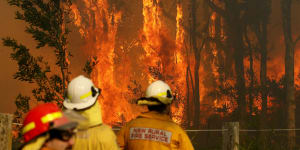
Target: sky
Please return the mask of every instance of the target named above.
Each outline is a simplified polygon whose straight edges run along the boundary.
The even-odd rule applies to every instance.
[[[11,49],[3,46],[1,39],[0,46],[0,93],[1,97],[0,102],[0,113],[13,113],[16,109],[14,102],[15,99],[18,94],[21,93],[25,95],[30,95],[33,85],[21,82],[13,78],[13,74],[17,71],[17,67],[16,62],[10,59],[10,55]],[[32,50],[34,55],[41,55],[45,57],[49,62],[53,64],[55,58],[53,53],[50,48],[43,48],[39,50],[35,50],[35,43],[32,39],[30,35],[24,32],[25,27],[25,23],[19,20],[14,20],[14,12],[17,10],[7,4],[6,0],[0,0],[0,38],[9,36],[14,38],[28,47]],[[279,4],[280,0],[274,0],[273,3],[272,15],[271,20],[272,24],[271,26],[272,30],[269,35],[271,45],[275,50],[269,53],[271,58],[279,55],[284,56],[284,51],[283,42],[282,36],[279,36],[282,29],[281,24],[281,19],[280,6]],[[80,37],[79,32],[72,32],[69,39],[70,43],[70,50],[74,57],[71,58],[71,72],[73,77],[77,75],[82,74],[81,68],[83,68],[85,62],[88,56],[89,55],[85,53],[80,49],[83,44],[83,41]],[[292,9],[293,10],[292,17],[293,32],[295,35],[299,35],[300,20],[296,14],[300,9],[300,2],[295,2]],[[295,57],[295,61],[300,60],[300,55]],[[298,42],[297,46],[298,48],[300,44]]]

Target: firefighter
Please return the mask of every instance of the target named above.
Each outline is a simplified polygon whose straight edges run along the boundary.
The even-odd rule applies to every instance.
[[[93,83],[90,79],[80,75],[72,80],[69,84],[67,91],[67,96],[63,104],[65,108],[69,109],[74,110],[82,115],[88,119],[88,123],[82,123],[78,125],[78,130],[75,136],[75,142],[72,150],[117,150],[119,149],[116,141],[116,137],[114,133],[111,128],[107,125],[103,124],[102,120],[101,109],[99,102],[98,103],[97,98],[101,92],[100,89],[96,88]]]
[[[21,148],[21,150],[62,150],[71,149],[74,142],[73,140],[74,130],[78,123],[75,121],[68,118],[68,114],[73,113],[69,111],[63,113],[56,104],[50,103],[46,103],[37,106],[29,111],[25,118],[23,125],[23,135],[25,144]]]
[[[149,85],[146,91],[146,96],[138,99],[136,104],[143,105],[147,105],[149,111],[141,114],[137,118],[132,120],[124,126],[121,129],[118,134],[117,139],[119,145],[122,150],[159,150],[192,150],[194,149],[189,138],[183,129],[171,120],[170,116],[168,115],[170,111],[170,105],[173,99],[172,93],[170,87],[164,81],[158,80]]]

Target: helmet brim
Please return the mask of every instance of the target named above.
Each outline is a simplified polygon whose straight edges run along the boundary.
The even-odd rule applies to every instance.
[[[63,112],[63,117],[54,121],[54,127],[53,125],[52,129],[61,130],[68,130],[76,128],[76,126],[80,123],[84,121],[88,121],[87,120],[86,118],[82,116],[78,113],[72,110],[68,109],[64,111]]]
[[[72,103],[70,99],[66,98],[63,103],[63,106],[68,109],[77,110],[85,109],[86,108],[90,107],[94,104],[95,104],[96,101],[99,94],[98,92],[97,95],[88,100],[87,102],[83,103]]]
[[[20,146],[19,146],[18,150],[30,150],[41,149],[45,142],[49,139],[49,135],[47,134],[43,134],[41,135],[40,135],[29,141],[24,143]]]
[[[62,125],[56,126],[50,129],[63,130],[68,130],[73,129],[77,127],[78,123],[74,121],[71,121]]]
[[[172,103],[172,99],[161,97],[152,96],[150,97],[142,97],[137,100],[137,104],[140,105],[167,105]]]

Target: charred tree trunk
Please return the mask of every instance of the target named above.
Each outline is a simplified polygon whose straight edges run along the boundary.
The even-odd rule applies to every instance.
[[[283,31],[284,35],[285,47],[286,51],[285,52],[285,83],[287,110],[287,128],[290,129],[294,129],[295,127],[295,111],[296,107],[295,100],[294,77],[294,45],[292,37],[291,26],[291,8],[292,0],[281,0],[282,19],[283,25]],[[288,132],[288,149],[290,150],[294,150],[295,148],[295,137],[296,135],[295,130],[291,130],[289,131]]]
[[[195,114],[194,118],[195,124],[194,123],[195,128],[198,128],[200,124],[200,114],[201,110],[200,103],[200,93],[199,76],[200,60],[200,54],[196,54],[201,52],[197,51],[196,50],[195,57],[195,61],[196,59],[194,68],[195,86],[194,100],[195,108]]]
[[[241,11],[237,3],[230,2],[227,2],[225,6],[226,8],[226,17],[225,15],[226,30],[228,34],[228,41],[229,47],[231,47],[234,54],[234,67],[236,75],[237,100],[238,106],[239,120],[242,127],[245,125],[246,113],[245,85],[244,70],[244,64],[243,62],[244,58],[244,54],[243,33],[243,23],[240,17],[240,13]]]
[[[190,53],[188,49],[186,49],[186,56],[187,64],[186,75],[187,91],[186,95],[187,101],[187,119],[188,127],[191,127],[192,124],[194,124],[194,120],[193,122],[194,116],[194,107],[193,100],[194,94],[193,94],[195,90],[194,85],[194,83],[191,71],[190,54],[188,53]],[[192,89],[190,92],[190,88]]]
[[[245,84],[244,69],[244,65],[243,61],[244,57],[244,51],[245,51],[243,39],[244,28],[243,15],[241,15],[243,10],[241,7],[242,7],[239,2],[235,1],[228,0],[224,0],[225,9],[222,8],[217,6],[212,0],[207,0],[211,8],[224,18],[224,28],[228,38],[226,43],[233,54],[234,58],[234,67],[236,78],[237,99],[238,107],[238,118],[242,127],[245,125],[246,113]]]
[[[250,71],[249,69],[250,76],[250,80],[249,95],[249,114],[252,115],[253,111],[253,98],[254,100],[253,96],[254,82],[254,77],[253,62],[253,53],[252,51],[254,50],[250,49],[250,55],[249,53],[250,57],[249,59],[250,67]]]
[[[190,3],[190,44],[191,49],[194,53],[195,64],[194,69],[194,82],[195,88],[193,92],[193,97],[194,111],[194,115],[193,122],[194,120],[193,127],[196,128],[199,126],[200,118],[200,105],[199,82],[199,76],[200,58],[200,54],[198,46],[197,48],[196,33],[196,0],[191,0]]]
[[[239,119],[243,127],[245,125],[246,113],[246,108],[245,91],[245,86],[244,69],[244,64],[243,62],[244,54],[242,46],[241,45],[237,47],[236,46],[234,54],[235,60],[235,69],[237,81],[236,80],[237,98],[238,105]]]
[[[266,127],[267,109],[267,89],[266,85],[267,77],[267,23],[266,21],[262,21],[261,28],[261,35],[257,37],[260,37],[262,38],[259,38],[260,44],[261,49],[260,50],[261,59],[260,68],[260,76],[261,92],[260,90],[262,102],[261,104],[262,110],[261,109],[260,127],[261,129],[265,129]],[[262,132],[260,134],[260,139],[263,144],[264,142],[265,134],[266,133]]]
[[[260,128],[263,129],[266,127],[267,109],[267,90],[266,86],[267,76],[267,43],[268,45],[267,36],[267,27],[271,10],[271,0],[256,0],[251,2],[249,5],[247,17],[252,18],[255,16],[259,15],[260,16],[253,20],[248,22],[247,26],[253,31],[258,42],[252,47],[256,47],[257,44],[257,49],[259,50],[260,56],[260,93],[262,101],[261,105],[262,109],[260,119]],[[261,143],[260,149],[265,149],[265,132],[259,132],[259,140]],[[248,45],[252,44],[248,42],[249,43]],[[261,7],[256,7],[259,6]],[[252,13],[255,12],[254,14]],[[251,109],[250,112],[251,114]]]
[[[254,85],[254,77],[253,60],[253,49],[251,45],[251,43],[248,37],[247,33],[245,33],[245,39],[248,46],[249,54],[249,72],[250,78],[249,93],[248,91],[249,95],[249,104],[248,109],[249,107],[249,115],[251,116],[253,112],[253,105],[254,97],[253,99]],[[245,31],[247,30],[246,28]]]
[[[187,121],[186,119],[187,125],[189,128],[191,124],[191,117],[190,106],[191,108],[190,101],[190,92],[189,88],[190,90],[189,75],[188,77],[189,71],[189,66],[188,66],[187,65],[186,74],[186,83],[187,87],[186,96],[186,115]],[[189,65],[189,62],[188,64]]]
[[[204,35],[208,33],[208,25],[209,11],[207,7],[207,2],[204,0],[199,1],[195,0],[190,0],[189,22],[190,30],[190,45],[191,49],[194,53],[194,59],[195,63],[194,70],[194,87],[193,94],[194,116],[194,125],[193,123],[194,128],[199,128],[200,124],[201,103],[200,96],[201,98],[200,91],[200,82],[199,73],[201,58],[201,51],[203,50],[205,43],[207,37],[203,36]],[[201,6],[200,10],[202,18],[198,19],[197,12],[199,12],[198,8]]]
[[[55,33],[58,41],[57,47],[56,47],[58,51],[56,53],[58,60],[57,64],[60,68],[60,70],[62,81],[62,95],[66,94],[65,93],[65,89],[66,89],[69,82],[69,74],[70,76],[69,67],[70,63],[69,61],[70,55],[68,50],[67,49],[67,42],[64,36],[69,31],[65,30],[66,28],[66,23],[68,22],[67,18],[69,17],[64,17],[67,15],[65,11],[65,5],[69,5],[71,4],[70,1],[64,1],[66,2],[60,1],[55,1],[55,4],[58,9],[59,11],[60,9],[61,24],[60,29],[57,31],[61,31],[64,33],[59,32]],[[64,4],[65,3],[67,4]]]

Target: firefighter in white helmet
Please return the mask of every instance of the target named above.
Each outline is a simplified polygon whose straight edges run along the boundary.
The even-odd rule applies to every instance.
[[[147,105],[149,111],[142,114],[122,127],[118,134],[117,138],[119,146],[123,150],[162,150],[192,150],[194,149],[189,138],[183,129],[171,120],[170,116],[168,115],[170,111],[170,105],[173,99],[172,93],[170,87],[164,81],[158,80],[149,85],[146,91],[146,96],[138,99],[136,104],[143,105]]]
[[[78,112],[85,117],[88,118],[88,122],[79,124],[77,132],[75,136],[75,142],[72,150],[115,150],[119,149],[116,141],[116,137],[114,133],[111,128],[107,125],[103,124],[102,119],[101,111],[101,107],[97,99],[101,91],[100,89],[96,88],[91,80],[81,75],[71,81],[68,86],[67,93],[67,97],[63,103],[65,108],[74,110]]]

